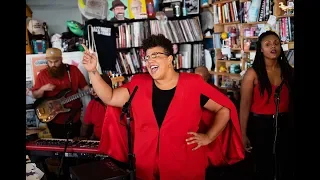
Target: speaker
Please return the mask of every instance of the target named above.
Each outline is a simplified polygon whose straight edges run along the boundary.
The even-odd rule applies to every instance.
[[[111,159],[107,158],[107,159],[102,160],[79,165],[70,167],[70,176],[71,180],[127,180],[128,178],[129,173],[126,171],[118,167]]]

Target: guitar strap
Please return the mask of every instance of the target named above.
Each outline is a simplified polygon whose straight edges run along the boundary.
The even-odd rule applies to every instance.
[[[66,69],[67,71],[70,84],[70,88],[72,88],[72,84],[70,72],[70,67],[67,63],[66,65]]]

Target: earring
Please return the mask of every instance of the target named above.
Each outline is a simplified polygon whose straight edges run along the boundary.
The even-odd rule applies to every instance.
[[[170,63],[168,66],[170,69],[172,67]]]

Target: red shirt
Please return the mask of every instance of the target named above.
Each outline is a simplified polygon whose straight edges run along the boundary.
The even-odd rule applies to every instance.
[[[260,94],[259,84],[258,84],[254,86],[253,92],[253,96],[251,108],[251,112],[258,114],[262,114],[271,115],[275,114],[276,110],[276,106],[274,97],[277,86],[272,85],[272,92],[268,103],[268,94],[266,89],[262,97]],[[289,93],[286,84],[284,84],[280,93],[280,98],[279,111],[280,113],[289,111]]]
[[[45,91],[43,97],[43,98],[47,98],[56,96],[59,92],[65,89],[70,88],[70,82],[67,71],[62,79],[52,78],[49,74],[48,69],[46,68],[41,71],[38,75],[33,88],[32,91],[38,90],[40,88],[44,85],[50,83],[56,86],[54,90],[52,91]],[[87,85],[87,83],[84,76],[81,72],[76,66],[70,65],[69,64],[70,70],[70,75],[72,83],[71,92],[66,95],[66,97],[78,93],[78,89],[82,89],[83,88]],[[70,115],[70,111],[69,113],[59,113],[52,122],[59,124],[64,124],[64,123]],[[75,99],[77,100],[72,101],[67,104],[64,105],[65,108],[69,108],[76,109],[83,107],[82,106],[80,99]],[[80,119],[81,110],[79,111],[78,111],[73,120],[76,122]]]
[[[92,124],[94,127],[94,134],[96,138],[100,139],[101,135],[102,127],[105,115],[106,110],[106,106],[104,105],[100,102],[94,99],[92,99],[87,106],[84,118],[84,123],[90,125],[88,124]]]

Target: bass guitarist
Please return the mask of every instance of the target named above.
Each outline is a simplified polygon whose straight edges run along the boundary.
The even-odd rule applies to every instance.
[[[69,96],[77,93],[78,89],[85,90],[89,90],[90,88],[86,81],[84,76],[76,66],[63,64],[62,59],[63,61],[61,50],[57,48],[48,48],[46,51],[46,58],[48,67],[44,69],[38,74],[36,79],[35,84],[32,90],[33,97],[37,99],[42,98],[49,98],[57,96],[62,90],[70,88],[71,92],[66,95]],[[70,120],[69,117],[74,110],[78,111],[74,116],[70,134],[68,138],[79,137],[80,133],[81,125],[80,117],[82,104],[79,98],[64,105],[67,108],[71,108],[71,111],[67,113],[61,113],[56,116],[53,120],[47,123],[48,127],[53,138],[66,138],[65,121]]]

